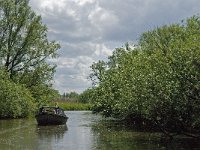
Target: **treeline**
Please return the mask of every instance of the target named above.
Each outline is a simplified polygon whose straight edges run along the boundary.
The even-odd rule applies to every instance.
[[[60,96],[59,95],[58,91],[54,90],[51,83],[55,70],[55,65],[51,63],[47,63],[49,59],[56,58],[57,54],[57,51],[60,46],[54,41],[49,41],[47,38],[47,27],[42,24],[41,17],[35,14],[28,5],[28,0],[0,0],[0,15],[1,13],[0,22],[0,118],[14,118],[25,117],[29,115],[34,113],[39,106],[46,104],[50,102],[48,101]]]
[[[94,87],[86,91],[92,105],[93,112],[99,112],[106,116],[110,116],[128,121],[133,124],[140,126],[146,126],[151,128],[160,130],[167,135],[171,136],[175,134],[183,134],[198,137],[200,136],[200,16],[194,16],[178,24],[166,25],[147,32],[143,33],[140,38],[137,46],[131,46],[127,43],[124,47],[116,48],[112,55],[108,59],[108,61],[99,61],[91,66],[92,70],[91,79],[93,81]]]
[[[68,92],[70,93],[67,92],[63,93],[60,98],[60,100],[71,102],[87,103],[89,103],[89,97],[87,96],[87,92],[85,91],[80,94],[76,92]]]

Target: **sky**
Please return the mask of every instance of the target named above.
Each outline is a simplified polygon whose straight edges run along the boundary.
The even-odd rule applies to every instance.
[[[46,24],[48,28],[48,36],[49,40],[55,40],[62,46],[58,51],[59,58],[51,61],[57,65],[57,67],[54,79],[54,88],[58,90],[61,94],[64,93],[75,92],[80,93],[92,86],[92,85],[88,77],[91,72],[90,66],[99,60],[106,60],[112,53],[115,48],[124,46],[125,43],[136,44],[141,34],[147,31],[155,29],[157,27],[174,23],[179,23],[183,20],[200,13],[200,0],[124,0],[30,0],[30,5],[37,14],[42,16],[43,24]]]

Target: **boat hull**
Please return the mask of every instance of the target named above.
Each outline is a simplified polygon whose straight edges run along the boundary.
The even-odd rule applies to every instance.
[[[39,114],[35,116],[38,123],[38,125],[61,125],[66,124],[66,123],[68,119],[68,117],[63,115],[52,114],[48,114],[42,113],[44,114]]]

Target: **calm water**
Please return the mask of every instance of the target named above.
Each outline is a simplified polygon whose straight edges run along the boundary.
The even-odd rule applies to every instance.
[[[105,121],[104,119],[97,115],[95,115],[88,111],[69,111],[65,113],[70,117],[66,125],[58,126],[38,126],[35,119],[0,120],[0,150],[166,150],[164,149],[170,150],[183,149],[181,150],[200,149],[199,141],[190,140],[186,140],[182,139],[181,141],[177,140],[171,143],[166,143],[160,142],[159,137],[154,134],[147,133],[143,132],[135,132],[122,126],[118,126],[113,123]]]

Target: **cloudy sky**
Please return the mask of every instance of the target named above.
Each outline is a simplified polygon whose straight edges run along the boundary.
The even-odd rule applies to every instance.
[[[200,13],[200,0],[125,0],[30,0],[30,4],[33,10],[38,14],[42,16],[43,22],[48,28],[48,35],[50,40],[55,40],[59,42],[62,48],[58,52],[60,56],[54,61],[57,65],[57,70],[55,77],[54,87],[62,93],[74,91],[79,93],[85,90],[86,88],[91,87],[91,83],[88,79],[91,64],[101,59],[105,60],[112,52],[117,47],[122,47],[127,42],[134,43],[138,40],[141,33],[155,28],[155,27],[173,23],[178,23],[182,20]]]

